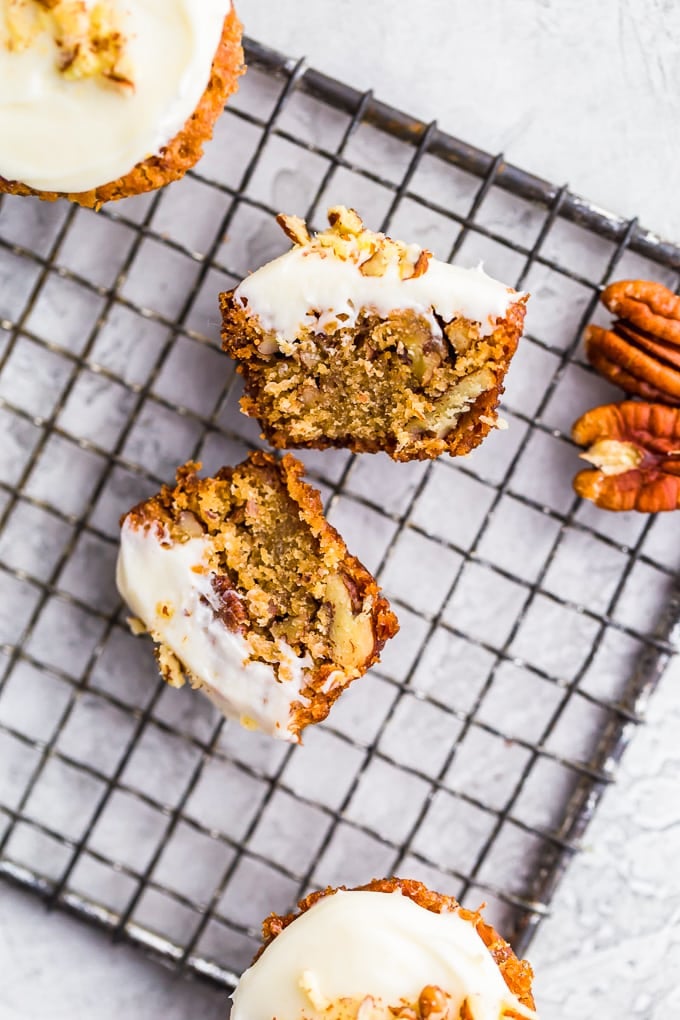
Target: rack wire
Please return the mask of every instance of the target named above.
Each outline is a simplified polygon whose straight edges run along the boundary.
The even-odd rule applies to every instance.
[[[579,348],[583,325],[597,315],[598,291],[609,278],[635,275],[678,285],[680,250],[640,228],[375,100],[250,40],[247,76],[199,167],[177,186],[93,212],[5,197],[0,212],[0,874],[174,964],[230,987],[253,954],[262,916],[287,909],[308,889],[395,873],[418,877],[474,906],[486,900],[490,917],[522,952],[549,907],[549,900],[679,639],[679,558],[670,516],[608,515],[578,501],[569,485],[577,464],[568,426],[586,408],[618,396],[591,372]],[[130,636],[113,582],[118,517],[192,456],[211,470],[260,444],[256,426],[238,414],[238,385],[231,362],[218,351],[217,293],[287,246],[273,220],[280,210],[304,214],[318,228],[326,205],[355,204],[367,222],[468,265],[484,259],[489,272],[532,292],[526,334],[510,374],[503,412],[511,427],[463,460],[405,465],[338,452],[302,455],[334,522],[386,588],[403,625],[379,666],[343,696],[326,723],[307,732],[304,748],[290,748],[223,722],[207,701],[159,682],[147,642]]]

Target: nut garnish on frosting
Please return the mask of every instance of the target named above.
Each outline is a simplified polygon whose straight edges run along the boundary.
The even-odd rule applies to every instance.
[[[300,217],[282,214],[276,217],[286,236],[296,245],[306,246],[309,251],[323,256],[327,254],[356,264],[363,276],[383,277],[393,265],[398,267],[400,279],[405,280],[421,276],[426,272],[432,253],[415,245],[409,245],[367,228],[356,210],[341,205],[328,209],[329,228],[311,237],[305,222]]]
[[[475,1020],[466,998],[457,1006],[452,996],[437,985],[425,985],[416,999],[410,1000],[403,997],[399,1002],[389,1004],[374,995],[366,995],[362,997],[341,997],[334,1000],[327,999],[321,990],[318,976],[310,971],[304,971],[298,986],[307,997],[314,1013],[323,1013],[325,1020]]]
[[[111,0],[101,0],[89,6],[84,0],[8,0],[5,17],[7,32],[5,43],[8,50],[18,52],[35,45],[39,36],[45,33],[52,34],[57,52],[57,68],[66,80],[80,80],[90,78],[100,78],[124,91],[135,89],[131,63],[127,55],[127,40],[121,28],[119,17]]]

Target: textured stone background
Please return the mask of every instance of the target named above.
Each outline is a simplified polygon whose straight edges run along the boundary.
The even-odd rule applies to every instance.
[[[601,0],[597,5],[575,0],[425,0],[409,4],[372,0],[301,0],[286,5],[240,0],[239,9],[252,36],[295,55],[306,54],[314,65],[428,120],[436,116],[445,129],[555,180],[622,214],[638,214],[644,224],[670,237],[680,237],[680,210],[673,178],[680,161],[680,64],[677,59],[680,7],[675,0]],[[573,864],[530,954],[539,974],[537,990],[543,1020],[622,1019],[667,1020],[680,1014],[680,668],[677,661],[650,707],[648,724],[639,731],[587,837],[587,849]],[[148,1020],[184,1020],[195,1015],[206,1020],[225,1016],[225,998],[212,990],[182,982],[130,949],[115,947],[92,930],[61,915],[48,915],[37,901],[0,885],[0,1020],[107,1020],[124,1016]]]
[[[443,129],[492,152],[503,151],[510,160],[557,183],[565,182],[594,202],[627,216],[637,215],[646,226],[670,237],[680,237],[680,206],[669,187],[673,168],[680,164],[680,61],[676,58],[680,31],[680,4],[675,0],[478,0],[297,0],[276,5],[262,0],[241,0],[238,6],[251,36],[295,56],[306,56],[313,65],[362,89],[372,88],[378,97],[425,120],[438,119]]]

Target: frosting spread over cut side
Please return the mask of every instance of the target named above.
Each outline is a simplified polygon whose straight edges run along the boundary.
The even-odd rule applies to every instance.
[[[182,664],[192,684],[205,692],[225,716],[239,720],[242,724],[291,741],[299,739],[291,729],[291,712],[294,702],[306,703],[302,693],[311,664],[310,658],[299,658],[285,641],[279,640],[279,676],[273,665],[252,658],[252,650],[243,634],[229,628],[219,616],[220,607],[208,562],[210,545],[208,538],[198,537],[175,543],[159,525],[135,527],[127,519],[123,524],[117,570],[118,589],[132,611],[161,647],[159,661],[166,678],[174,685],[182,685]]]

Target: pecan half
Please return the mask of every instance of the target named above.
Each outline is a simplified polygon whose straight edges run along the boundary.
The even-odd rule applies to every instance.
[[[622,319],[627,320],[644,331],[676,345],[680,345],[680,297],[668,288],[658,282],[637,280],[624,280],[610,284],[603,291],[601,297],[602,302],[608,310]]]
[[[586,353],[589,361],[603,376],[629,393],[651,400],[658,400],[674,406],[680,405],[680,298],[662,284],[640,280],[634,281],[620,281],[610,285],[602,292],[602,303],[618,317],[609,330],[590,324],[585,333]]]
[[[276,218],[277,222],[291,241],[325,257],[330,253],[337,258],[357,265],[362,275],[366,277],[383,277],[392,269],[396,269],[401,280],[408,280],[420,277],[428,271],[432,253],[415,245],[409,246],[386,235],[365,228],[362,220],[356,210],[341,205],[328,208],[329,229],[310,236],[305,220],[297,216],[279,214]]]
[[[680,509],[680,409],[652,403],[626,401],[595,408],[583,415],[573,426],[572,436],[577,443],[588,448],[581,456],[596,468],[579,472],[573,483],[577,494],[592,501],[601,508],[617,511],[634,510],[647,513]]]

